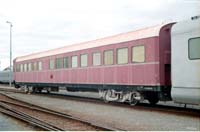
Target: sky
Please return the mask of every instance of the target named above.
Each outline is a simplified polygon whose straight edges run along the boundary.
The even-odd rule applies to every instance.
[[[10,49],[9,44],[10,40],[9,36],[10,26],[6,21],[10,21],[13,25],[12,30],[13,59],[19,56],[25,55],[42,51],[48,50],[82,42],[108,36],[130,31],[167,22],[184,20],[196,15],[200,15],[200,0],[0,0],[0,71],[9,66],[9,51]]]

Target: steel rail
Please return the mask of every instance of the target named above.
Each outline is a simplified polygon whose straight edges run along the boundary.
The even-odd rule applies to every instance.
[[[145,103],[141,103],[133,107],[123,103],[114,102],[108,103],[103,102],[101,99],[93,98],[89,97],[85,97],[72,95],[65,95],[57,93],[49,93],[51,94],[43,93],[36,93],[33,95],[40,96],[44,96],[54,98],[64,99],[68,99],[78,101],[84,102],[95,103],[106,105],[111,105],[115,106],[124,107],[132,109],[136,109],[141,110],[139,109],[146,110],[144,109],[149,110],[161,112],[173,114],[175,114],[187,116],[200,116],[200,112],[199,114],[200,109],[187,108],[176,106],[163,105],[161,104],[153,105],[153,106],[149,104]],[[13,91],[8,90],[10,91],[8,92],[21,93],[23,94],[25,92],[17,91],[19,90]],[[2,91],[6,91],[6,89],[5,89]],[[1,92],[1,88],[0,90]]]
[[[0,103],[4,103],[8,105],[13,105],[17,106],[22,107],[33,110],[43,112],[54,115],[62,117],[68,119],[73,120],[79,122],[83,123],[81,124],[86,124],[86,125],[94,127],[101,130],[108,131],[118,131],[123,129],[113,128],[102,124],[98,124],[87,120],[85,120],[75,117],[72,116],[64,113],[59,112],[49,109],[36,105],[26,102],[19,100],[15,98],[14,98],[2,93],[0,93],[0,95],[2,95],[8,98],[14,100],[12,101],[17,101],[18,103],[14,103],[10,101],[6,101],[4,100],[0,101]],[[22,104],[18,104],[20,103],[24,103]]]
[[[52,131],[62,131],[64,130],[57,127],[52,125],[40,120],[28,115],[24,113],[11,108],[12,107],[8,107],[10,106],[4,103],[0,102],[0,112],[2,112],[3,113],[11,116],[24,121],[34,125],[45,130]]]

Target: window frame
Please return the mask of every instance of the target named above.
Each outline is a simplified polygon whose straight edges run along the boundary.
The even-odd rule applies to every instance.
[[[63,56],[63,68],[65,69],[70,68],[69,62],[70,63],[69,59],[70,57],[69,56],[65,56],[64,58]],[[67,63],[66,64],[68,65],[65,66],[65,60],[68,60],[66,61]],[[68,59],[66,59],[66,58],[67,58]],[[66,68],[66,66],[67,66],[67,67]]]
[[[79,68],[78,67],[78,55],[75,55],[71,56],[71,68]],[[75,67],[73,67],[73,64],[72,66],[73,62],[73,58],[72,60],[73,57],[77,57],[77,66]]]
[[[34,71],[34,62],[31,62],[31,71],[35,72]]]
[[[190,58],[190,45],[189,41],[193,39],[200,39],[200,37],[195,37],[193,38],[189,38],[188,41],[188,56],[189,60],[199,60],[200,58],[200,57],[198,58]]]
[[[27,72],[29,72],[29,63],[27,63]]]
[[[24,72],[23,69],[24,71],[24,66],[22,62],[20,65],[20,72]]]
[[[92,55],[92,66],[101,66],[102,64],[102,60],[101,62],[102,58],[100,50],[99,52],[93,52]],[[100,55],[100,64],[98,65],[94,65],[94,54],[96,54],[99,53]]]
[[[51,58],[49,60],[49,70],[54,70],[55,68],[55,59]],[[54,61],[52,62],[53,66],[51,68],[51,61]]]
[[[28,64],[29,69],[28,67],[28,72],[31,72],[32,70],[32,63],[30,61]]]
[[[42,61],[38,61],[37,64],[38,65],[38,71],[42,71],[43,68],[42,68]],[[41,67],[40,67],[40,64],[41,64]],[[41,68],[41,69],[40,69]]]
[[[145,45],[134,45],[136,46],[132,46],[131,49],[131,63],[145,63],[146,61],[146,50]],[[133,61],[133,48],[135,47],[144,47],[144,61],[142,62]]]
[[[84,54],[80,54],[80,67],[88,67],[88,54],[86,53]],[[82,56],[83,56],[86,55],[87,61],[86,66],[82,66]]]
[[[103,53],[103,65],[107,66],[112,65],[114,65],[114,50],[112,49],[107,49],[109,50],[104,50]],[[108,51],[112,51],[113,56],[112,54],[113,59],[113,63],[111,64],[105,64],[105,52],[107,52]]]
[[[20,72],[20,64],[16,64],[16,72]]]
[[[34,70],[32,71],[38,71],[38,64],[36,60],[34,63],[33,61],[33,68]]]
[[[24,72],[27,72],[27,63],[24,63]]]
[[[116,53],[116,64],[117,64],[120,65],[128,64],[129,62],[129,48],[127,47],[123,47],[121,48],[117,48]],[[118,50],[120,50],[121,49],[127,49],[127,62],[125,63],[121,63],[119,64],[118,61]]]
[[[62,57],[57,57],[55,60],[55,69],[62,69],[63,68],[62,61]],[[60,67],[56,67],[58,66],[57,61],[60,62]],[[59,60],[61,61],[58,61]]]

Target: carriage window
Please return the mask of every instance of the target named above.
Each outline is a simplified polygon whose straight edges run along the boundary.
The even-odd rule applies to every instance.
[[[18,64],[16,64],[16,72],[18,72]]]
[[[27,72],[27,64],[24,64],[24,72]]]
[[[68,57],[65,57],[63,61],[64,65],[64,68],[68,68],[69,66]]]
[[[20,64],[20,72],[23,72],[23,64]]]
[[[128,48],[120,48],[122,49],[117,49],[117,64],[124,64],[128,63]]]
[[[27,73],[29,70],[29,63],[27,63]]]
[[[28,73],[29,68],[28,70],[28,62],[26,65],[26,70]]]
[[[93,53],[93,65],[96,66],[101,65],[101,54],[99,53]]]
[[[20,65],[18,64],[17,63],[16,72],[20,72]]]
[[[35,61],[33,67],[34,65],[34,71],[37,71],[38,69],[37,61],[36,63]]]
[[[38,63],[38,70],[41,71],[42,69],[42,62],[40,60]]]
[[[76,56],[72,56],[72,65],[71,63],[72,68],[78,67],[78,57]]]
[[[145,62],[145,50],[144,46],[136,46],[132,47],[132,62]]]
[[[20,64],[20,72],[23,72],[23,64]]]
[[[54,60],[52,59],[50,59],[49,64],[49,68],[50,70],[54,69]]]
[[[31,71],[34,71],[34,63],[32,61],[31,66]]]
[[[62,68],[62,59],[60,58],[56,58],[56,69],[58,69]]]
[[[25,64],[23,64],[23,72],[25,72]]]
[[[88,64],[88,60],[87,62],[88,58],[88,55],[87,54],[83,54],[82,56],[81,54],[81,62],[80,60],[81,64],[81,67],[86,67]]]
[[[109,51],[105,51],[104,54],[104,64],[107,65],[112,65],[113,63],[113,50],[107,50]]]
[[[30,62],[28,65],[28,71],[32,71],[32,64]]]
[[[196,38],[193,38],[189,39],[189,59],[193,60],[194,59],[200,59],[200,37]]]

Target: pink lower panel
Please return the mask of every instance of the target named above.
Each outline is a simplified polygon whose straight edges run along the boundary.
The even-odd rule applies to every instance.
[[[159,71],[159,64],[139,64],[135,65],[125,65],[113,66],[115,65],[104,67],[105,68],[100,67],[96,67],[71,69],[63,69],[51,71],[32,72],[22,73],[15,73],[15,78],[16,82],[29,82],[50,83],[69,83],[90,84],[111,84],[132,85],[158,85],[160,84]]]
[[[94,67],[96,68],[90,68],[89,70],[89,74],[87,75],[88,81],[89,82],[93,83],[91,84],[96,84],[101,83],[101,85],[104,81],[103,77],[104,69],[99,67]]]

